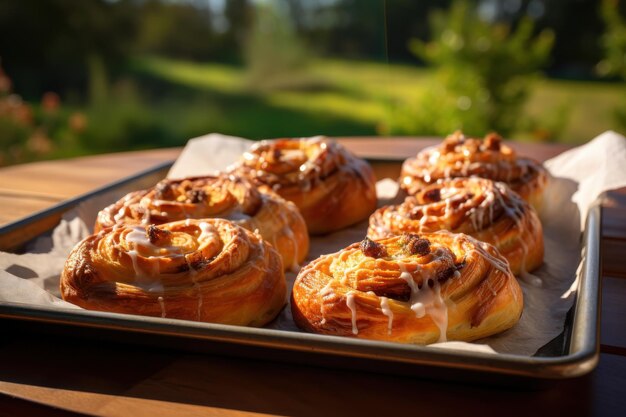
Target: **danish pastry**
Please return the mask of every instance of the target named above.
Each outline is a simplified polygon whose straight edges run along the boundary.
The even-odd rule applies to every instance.
[[[336,253],[323,256],[313,261],[301,270],[294,284],[291,303],[294,320],[304,330],[325,334],[417,344],[427,344],[449,340],[471,341],[503,331],[511,327],[519,320],[523,307],[523,294],[506,261],[494,247],[466,235],[441,232],[417,235],[409,234],[374,241],[367,238]]]
[[[86,238],[73,249],[62,272],[60,286],[63,299],[86,309],[237,325],[260,326],[272,320],[286,304],[286,285],[281,258],[275,249],[257,235],[226,220],[219,219],[187,220],[155,226],[114,225]]]
[[[259,234],[276,248],[283,258],[283,263],[286,268],[297,269],[297,265],[303,261],[307,255],[309,247],[309,238],[304,220],[293,203],[287,201],[269,190],[261,192],[249,181],[232,175],[218,174],[220,175],[189,178],[178,180],[163,180],[151,189],[133,192],[98,213],[95,232],[119,223],[128,224],[161,224],[184,219],[223,218],[230,220],[251,231],[258,230]]]
[[[311,234],[323,234],[343,228],[366,219],[375,210],[377,201],[374,175],[370,166],[364,161],[356,157],[339,144],[321,137],[303,139],[283,139],[259,142],[243,155],[242,159],[231,168],[231,172],[250,179],[258,185],[267,186],[286,199],[295,203],[302,213]]]
[[[460,132],[456,132],[446,138],[440,146],[427,148],[418,153],[416,157],[407,159],[403,164],[401,173],[400,186],[410,195],[415,194],[419,189],[440,179],[447,178],[477,176],[507,183],[513,190],[537,209],[541,207],[542,196],[548,179],[547,170],[538,162],[528,158],[518,157],[513,149],[502,143],[501,137],[494,133],[488,135],[483,139],[467,138]]]
[[[506,184],[476,177],[464,178],[443,179],[422,188],[414,195],[407,197],[402,204],[395,206],[388,206],[378,209],[370,218],[368,237],[378,239],[402,233],[420,233],[447,230],[452,232],[469,234],[477,239],[494,245],[508,261],[515,276],[533,270],[542,264],[544,252],[542,225],[534,209],[509,188]]]

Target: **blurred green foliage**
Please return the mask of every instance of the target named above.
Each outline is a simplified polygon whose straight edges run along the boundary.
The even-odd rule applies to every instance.
[[[248,84],[254,90],[262,90],[286,88],[292,88],[300,84],[307,84],[305,70],[310,57],[305,47],[290,23],[287,16],[282,15],[281,10],[271,3],[265,3],[258,6],[255,11],[251,26],[244,43],[244,56],[247,69]]]
[[[454,2],[449,10],[434,12],[431,18],[431,42],[412,40],[409,47],[416,55],[436,69],[436,79],[416,105],[407,112],[402,109],[396,110],[398,117],[390,126],[390,132],[408,134],[425,133],[441,136],[458,129],[480,136],[494,130],[506,135],[517,132],[525,122],[522,111],[531,91],[532,82],[538,75],[537,71],[546,64],[554,41],[554,34],[546,29],[535,36],[533,22],[527,18],[522,19],[515,28],[505,24],[493,24],[480,17],[475,6],[463,0]]]
[[[15,90],[28,100],[36,99],[49,90],[62,94],[71,93],[79,96],[86,91],[88,82],[88,60],[96,54],[109,73],[114,76],[121,68],[120,64],[132,53],[132,43],[128,40],[136,36],[136,27],[133,20],[133,2],[126,0],[116,2],[113,8],[111,2],[103,0],[80,1],[66,0],[22,0],[18,1],[0,0],[0,55],[3,67],[13,78]]]
[[[598,64],[597,69],[601,76],[617,76],[626,81],[626,22],[619,12],[619,0],[602,0],[601,13],[605,26],[605,31],[601,39],[602,44],[604,51],[604,59]]]
[[[619,77],[622,81],[626,81],[626,20],[620,15],[619,8],[620,1],[616,0],[603,0],[601,8],[601,13],[606,27],[602,40],[605,56],[598,64],[597,69],[601,76],[612,76]],[[624,97],[619,105],[616,106],[613,113],[616,121],[620,128],[626,130],[626,88],[622,87]]]
[[[21,129],[16,136],[0,134],[3,138],[14,138],[12,156],[4,159],[4,164],[43,158],[74,156],[87,153],[106,152],[183,145],[187,139],[211,132],[218,132],[256,139],[323,134],[339,136],[384,134],[392,103],[404,107],[414,104],[435,80],[435,74],[431,70],[404,65],[356,61],[311,59],[307,74],[327,86],[323,89],[277,89],[262,91],[249,91],[245,68],[228,65],[175,60],[158,57],[142,57],[134,60],[129,67],[127,77],[108,84],[103,97],[79,108],[61,100],[57,112],[49,117],[48,147],[39,147],[45,152],[32,152],[27,144],[30,136],[42,122],[45,114],[39,101],[27,103],[34,113],[34,121],[26,126],[11,124],[11,128]],[[537,139],[537,133],[544,132],[546,139],[581,143],[609,128],[616,128],[611,119],[612,110],[623,99],[623,91],[609,83],[539,80],[522,113],[532,120],[544,120],[548,114],[568,102],[564,119],[555,116],[553,124],[564,123],[562,134],[556,138],[550,136],[553,127],[537,126],[533,134],[515,133],[515,138]],[[4,152],[12,148],[3,142],[1,148]],[[0,109],[0,123],[5,120]]]
[[[0,164],[89,153],[183,145],[188,138],[215,131],[257,139],[286,136],[329,135],[444,135],[458,128],[477,134],[496,129],[511,137],[535,140],[582,142],[607,129],[621,126],[610,117],[615,112],[626,120],[626,104],[619,107],[624,92],[613,83],[571,82],[544,79],[537,71],[547,67],[554,74],[584,74],[602,50],[597,34],[602,22],[599,8],[590,0],[477,1],[427,0],[238,0],[216,1],[180,0],[46,0],[0,0],[0,65],[11,88],[0,93]],[[604,5],[615,6],[604,18],[609,27],[604,42],[608,60],[618,60],[623,43],[623,2],[606,0]]]

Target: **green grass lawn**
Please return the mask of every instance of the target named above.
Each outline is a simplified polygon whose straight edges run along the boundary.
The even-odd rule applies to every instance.
[[[137,60],[133,66],[139,75],[152,77],[168,84],[170,89],[181,88],[212,101],[222,110],[221,116],[228,120],[214,121],[206,120],[206,129],[253,137],[294,136],[320,133],[332,135],[373,135],[381,133],[394,105],[415,103],[431,79],[432,73],[426,69],[404,65],[336,60],[313,61],[305,74],[295,74],[290,88],[259,91],[250,88],[244,68],[214,64],[200,64],[152,57]],[[625,89],[623,85],[606,83],[542,80],[537,82],[526,108],[527,114],[551,124],[562,123],[562,132],[555,140],[581,143],[608,129],[617,129],[613,117],[613,109],[620,103]],[[527,134],[519,133],[518,138],[529,138]]]
[[[609,129],[620,130],[613,117],[614,110],[619,104],[623,104],[626,91],[626,85],[615,83],[583,82],[552,80],[544,80],[537,83],[533,94],[526,108],[528,113],[536,116],[557,111],[559,107],[564,107],[568,115],[562,135],[557,139],[562,142],[582,143]]]
[[[121,78],[111,84],[103,83],[98,95],[86,104],[78,102],[63,105],[55,120],[41,121],[50,139],[45,152],[38,152],[31,134],[4,127],[4,137],[22,136],[0,149],[0,164],[23,162],[35,159],[58,158],[87,154],[183,145],[190,138],[213,132],[242,136],[253,139],[311,136],[321,134],[332,136],[383,135],[389,132],[396,116],[411,118],[418,110],[419,99],[434,78],[432,70],[405,65],[339,60],[312,60],[305,69],[299,72],[282,73],[270,83],[252,82],[245,68],[212,63],[199,63],[144,56],[131,63]],[[555,140],[580,144],[609,129],[620,130],[613,118],[614,108],[625,103],[622,98],[626,87],[622,84],[543,80],[537,82],[524,112],[518,116],[524,120],[535,120],[525,132],[514,133],[511,138],[526,140]],[[86,122],[83,130],[73,130],[68,122],[74,113],[81,114]],[[418,136],[429,132],[406,132]]]

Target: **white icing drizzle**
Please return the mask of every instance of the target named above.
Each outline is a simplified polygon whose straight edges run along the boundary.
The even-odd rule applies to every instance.
[[[432,288],[428,285],[427,279],[422,284],[421,290],[409,272],[401,272],[400,278],[406,281],[409,286],[411,293],[409,301],[411,310],[415,312],[417,318],[421,318],[428,314],[439,330],[439,337],[437,342],[445,342],[447,339],[448,313],[447,306],[441,295],[440,284],[436,279],[433,280],[434,284]]]
[[[508,192],[505,183],[494,182],[493,188],[483,189],[484,198],[479,205],[470,209],[467,215],[474,231],[478,232],[487,228],[494,223],[494,205],[497,201],[505,212],[506,217],[514,221],[518,230],[523,231],[527,227],[524,223],[524,201]],[[521,246],[522,256],[520,277],[526,282],[534,286],[542,286],[542,279],[526,271],[526,260],[529,250],[527,244],[520,238],[517,243]],[[452,215],[451,204],[459,197],[458,192],[464,192],[452,186],[439,189],[442,196],[446,196],[444,200],[446,207],[442,216],[445,220]],[[423,215],[419,221],[421,226],[431,220],[430,211],[432,207],[437,207],[439,203],[421,205]],[[498,269],[505,272],[506,267],[494,257],[483,250],[481,254]],[[496,232],[492,230],[491,235],[493,241],[497,247],[500,241]],[[379,235],[386,234],[387,230],[379,226],[375,229]],[[469,199],[460,206],[471,204],[472,199]],[[393,222],[393,216],[385,214],[389,218],[388,222]]]
[[[137,256],[138,254],[136,250],[131,250],[126,252],[129,256],[131,259],[133,266],[133,267],[135,274],[138,278],[142,278],[143,276],[143,272],[139,266],[137,260]]]
[[[144,210],[142,216],[142,224],[146,225],[150,224],[151,220],[151,214],[149,209],[147,208],[145,209]],[[167,215],[167,213],[162,213],[161,215],[164,217],[168,216]]]
[[[245,227],[266,240],[269,240],[274,247],[278,248],[277,242],[280,237],[285,236],[290,240],[293,250],[293,258],[289,269],[293,272],[297,272],[301,269],[298,260],[299,256],[298,243],[292,230],[288,215],[282,208],[273,210],[271,205],[268,210],[274,223],[283,225],[279,233],[271,233],[271,228],[269,231],[271,234],[271,238],[261,236],[261,231],[265,229],[263,224],[255,217],[248,216],[242,212],[232,212],[234,219],[228,216],[227,219],[241,224],[248,223]],[[271,200],[268,196],[262,194],[262,205],[269,205]],[[295,205],[289,202],[290,208],[295,209]],[[278,213],[280,218],[275,214]],[[285,259],[281,256],[283,260]]]
[[[332,283],[332,281],[330,281],[320,290],[320,294],[323,298],[324,297],[332,292],[332,287],[331,289]]]
[[[161,317],[164,318],[166,317],[166,313],[164,299],[161,295],[160,297],[159,295],[158,300],[161,310]]]
[[[332,281],[329,281],[320,291],[319,295],[323,298],[333,292],[332,291],[331,285]],[[320,302],[320,311],[322,318],[320,322],[321,326],[322,325],[326,324],[325,311],[325,306],[324,302]]]
[[[504,185],[500,183],[494,183],[499,192],[495,193],[506,212],[508,216],[514,220],[519,231],[522,233],[524,229],[524,225],[522,224],[523,214],[523,201],[513,195],[509,195],[511,204],[506,204],[502,196],[506,190]],[[526,260],[528,253],[528,248],[524,240],[520,238],[518,241],[522,249],[522,259],[520,269],[520,277],[529,284],[536,287],[540,287],[544,284],[541,278],[528,272],[526,269]]]
[[[286,214],[283,210],[277,210],[280,214],[280,219],[283,226],[282,231],[283,234],[288,237],[292,244],[293,250],[293,259],[290,268],[291,272],[297,272],[300,270],[300,266],[298,263],[299,254],[298,251],[298,243],[292,230],[290,226],[289,219]],[[274,212],[272,209],[272,213],[274,216]]]
[[[203,299],[201,287],[197,280],[196,276],[197,272],[193,267],[186,255],[184,258],[186,263],[188,267],[188,272],[198,296],[197,316],[198,320],[201,320],[202,314]]]
[[[137,245],[138,244],[149,247],[153,247],[152,243],[151,243],[146,235],[145,229],[141,227],[134,227],[131,232],[130,232],[125,236],[125,240],[130,243]]]
[[[388,335],[392,335],[393,317],[393,313],[389,306],[388,299],[387,297],[381,296],[380,298],[380,302],[381,310],[384,315],[388,317]]]
[[[428,205],[423,207],[423,215],[420,220],[419,222],[421,227],[422,226],[432,218],[429,215],[430,205]]]
[[[350,268],[345,269],[343,275],[340,280],[343,285],[347,284],[348,278],[350,274],[354,273],[356,277],[358,272],[367,262],[371,261],[371,258],[366,258],[354,266]],[[334,256],[330,265],[331,269],[336,269],[338,264],[346,261],[346,258],[353,252],[345,251],[339,255],[341,256]]]
[[[180,252],[180,248],[172,246],[163,247],[155,245],[151,242],[146,234],[146,230],[142,227],[134,227],[132,231],[127,234],[125,238],[126,242],[133,244],[135,249],[139,246],[145,247],[152,251],[156,252],[160,255],[169,256],[176,252]]]
[[[186,214],[185,206],[184,208],[185,204],[184,202],[176,201],[177,200],[172,201],[166,200],[155,199],[153,200],[147,200],[151,205],[157,208],[159,208],[162,206],[170,206],[175,205],[180,206],[180,207]]]
[[[159,256],[149,256],[148,258],[151,262],[152,267],[151,276],[158,276],[160,273],[159,257],[164,256],[171,256],[176,255],[176,251],[180,253],[182,249],[177,247],[172,246],[162,247],[152,244],[147,236],[144,228],[140,227],[134,227],[131,232],[127,233],[125,237],[126,242],[132,245],[133,249],[125,252],[131,259],[134,271],[137,278],[145,278],[147,272],[140,268],[138,261],[139,254],[137,250],[137,246],[143,246],[157,253]]]
[[[349,308],[351,312],[352,332],[354,335],[358,335],[358,330],[356,322],[356,307],[354,299],[354,291],[349,291],[346,295],[346,304],[348,308]]]
[[[214,239],[219,240],[219,235],[216,228],[212,225],[206,222],[200,222],[198,226],[200,227],[201,233],[199,237],[198,238],[199,241],[207,239]]]
[[[144,228],[140,227],[134,227],[130,232],[125,235],[125,240],[134,248],[125,252],[130,257],[139,286],[150,293],[163,293],[164,289],[163,284],[158,281],[154,281],[153,277],[159,277],[161,273],[159,258],[166,256],[184,257],[182,253],[182,248],[170,246],[166,247],[162,247],[152,244],[147,236]],[[150,256],[147,258],[152,268],[149,272],[142,269],[139,264],[138,260],[139,254],[137,250],[138,246],[146,247],[158,254],[157,256]],[[190,275],[197,290],[199,298],[198,317],[200,317],[202,303],[201,292],[194,276],[196,272],[192,267],[187,258],[185,257],[188,266]],[[165,303],[163,296],[159,296],[157,299],[161,308],[161,317],[166,317]],[[147,278],[151,278],[147,283]]]
[[[126,212],[126,207],[125,205],[121,207],[117,213],[117,214],[114,215],[114,219],[116,222],[120,222],[124,217]]]
[[[475,240],[476,244],[472,250],[477,252],[490,263],[493,267],[497,269],[504,274],[508,275],[510,272],[508,261],[504,258],[498,258],[493,255],[486,249],[488,244],[480,241],[476,241]]]
[[[159,276],[160,274],[160,264],[158,260],[158,257],[151,256],[148,258],[150,261],[151,266],[152,264],[152,276]]]

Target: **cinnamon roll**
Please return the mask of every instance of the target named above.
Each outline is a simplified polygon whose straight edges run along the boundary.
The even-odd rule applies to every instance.
[[[538,210],[541,205],[542,195],[548,180],[547,170],[537,161],[527,158],[518,157],[513,149],[502,143],[501,137],[494,133],[487,135],[483,140],[474,138],[467,138],[460,132],[456,132],[446,138],[440,146],[427,148],[418,153],[416,157],[407,159],[402,166],[400,185],[409,195],[415,194],[419,189],[440,179],[447,178],[476,176],[506,183],[525,200],[529,202]]]
[[[257,184],[269,187],[286,199],[295,203],[305,219],[309,232],[313,234],[321,234],[331,232],[351,225],[367,218],[376,207],[377,200],[374,175],[370,166],[337,143],[321,137],[304,139],[283,139],[259,142],[243,155],[242,159],[231,168],[232,172],[250,179]]]
[[[368,236],[373,240],[404,233],[420,233],[447,230],[452,232],[469,234],[477,239],[494,245],[508,261],[514,274],[517,275],[534,270],[542,264],[544,252],[542,225],[534,209],[509,188],[506,184],[476,177],[439,180],[420,189],[415,195],[407,197],[401,205],[381,207],[370,218]]]
[[[520,318],[523,307],[522,291],[506,262],[494,247],[466,235],[441,231],[435,233],[416,235],[406,234],[376,241],[365,239],[333,254],[323,256],[313,261],[300,271],[295,283],[292,294],[292,312],[297,325],[308,331],[325,334],[417,344],[426,344],[451,340],[471,341],[501,332],[513,326]]]
[[[280,312],[286,301],[286,286],[281,259],[276,250],[257,235],[226,220],[218,219],[193,220],[189,219],[157,226],[117,225],[90,236],[78,244],[71,253],[62,272],[60,286],[63,299],[86,309],[237,325],[260,326],[270,321]]]
[[[285,267],[295,269],[306,258],[309,247],[309,238],[305,222],[294,204],[285,200],[269,190],[259,191],[256,186],[244,179],[233,175],[219,174],[220,175],[189,178],[178,180],[163,180],[152,188],[131,193],[98,213],[95,231],[118,224],[161,224],[183,219],[224,218],[230,220],[251,231],[257,230],[262,237],[273,245],[281,255]]]

